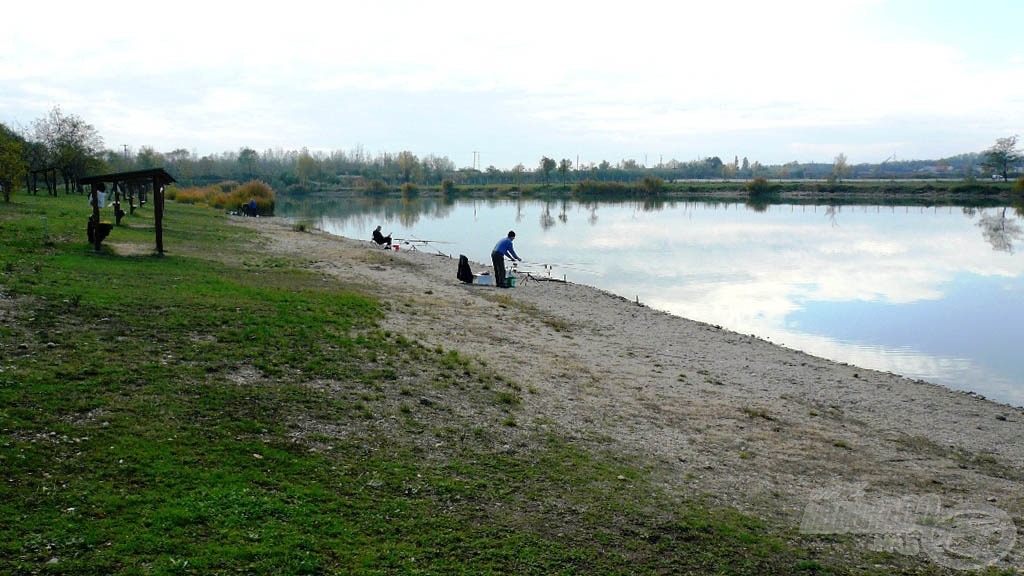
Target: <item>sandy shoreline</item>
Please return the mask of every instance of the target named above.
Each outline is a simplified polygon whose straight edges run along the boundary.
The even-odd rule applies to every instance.
[[[426,252],[381,250],[369,242],[335,237],[319,231],[296,232],[288,220],[232,218],[235,223],[261,231],[267,249],[330,276],[361,286],[391,302],[385,326],[422,342],[480,358],[527,389],[518,419],[522,427],[552,426],[584,441],[607,443],[656,463],[656,475],[667,487],[687,495],[710,495],[713,499],[797,527],[811,500],[823,489],[835,491],[861,485],[869,498],[919,498],[936,494],[947,511],[958,505],[990,506],[1006,513],[1019,530],[1024,524],[1024,411],[924,382],[825,360],[750,337],[656,311],[606,292],[578,284],[527,280],[511,290],[461,284],[455,279],[457,260]],[[1024,566],[1024,544],[1018,543],[998,566]],[[471,263],[474,273],[489,269],[481,263]]]

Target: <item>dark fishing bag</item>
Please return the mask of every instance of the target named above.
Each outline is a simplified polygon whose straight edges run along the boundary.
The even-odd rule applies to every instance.
[[[469,284],[473,283],[474,277],[469,265],[468,258],[464,255],[460,255],[457,276],[458,280]]]

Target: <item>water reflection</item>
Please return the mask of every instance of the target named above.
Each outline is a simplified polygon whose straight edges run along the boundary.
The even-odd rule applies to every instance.
[[[1022,229],[1019,223],[1007,217],[1008,208],[1005,207],[992,213],[981,214],[976,224],[981,228],[983,236],[997,251],[1007,252],[1012,254],[1014,250],[1014,243],[1019,242],[1022,236]]]
[[[1010,208],[776,205],[660,201],[609,203],[515,199],[368,198],[360,197],[286,206],[286,214],[309,219],[328,232],[363,239],[380,223],[397,237],[445,240],[439,251],[485,263],[493,243],[511,227],[517,230],[517,250],[537,274],[551,274],[604,289],[672,313],[771,339],[775,342],[837,360],[926,379],[1024,406],[1024,371],[1007,342],[1018,343],[1024,335],[1024,259],[1015,253],[1022,240],[1021,211]],[[422,249],[439,250],[433,243]]]

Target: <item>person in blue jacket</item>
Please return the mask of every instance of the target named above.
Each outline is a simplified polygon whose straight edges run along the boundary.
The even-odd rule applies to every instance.
[[[496,287],[507,288],[505,275],[506,275],[504,260],[506,256],[511,259],[517,261],[523,261],[513,249],[513,241],[516,236],[515,232],[510,230],[505,238],[500,239],[493,249],[491,255],[494,270]]]

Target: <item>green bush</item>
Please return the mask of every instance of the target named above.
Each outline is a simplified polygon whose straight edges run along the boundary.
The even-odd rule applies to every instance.
[[[602,181],[586,180],[576,183],[572,188],[573,194],[579,197],[618,197],[655,196],[667,191],[667,186],[664,180],[658,177],[646,176],[641,181],[631,185],[616,181]]]
[[[762,197],[770,194],[773,192],[774,188],[766,178],[762,177],[757,177],[746,184],[746,189],[749,195],[755,197]]]
[[[419,191],[418,187],[415,183],[407,182],[402,184],[400,189],[402,196],[407,198],[412,197],[418,195]]]
[[[949,192],[956,194],[978,194],[983,195],[992,194],[998,192],[993,187],[973,181],[953,185],[949,187]]]
[[[170,186],[165,190],[166,198],[175,202],[185,204],[204,205],[214,205],[214,199],[217,195],[225,194],[219,184],[215,184],[202,187],[196,187],[180,188],[176,186]]]
[[[370,194],[385,194],[390,192],[391,189],[385,182],[375,179],[368,182],[363,189],[364,192]]]
[[[573,187],[573,193],[579,196],[612,195],[624,195],[629,191],[627,186],[621,182],[614,181],[610,182],[605,182],[590,180],[589,179],[576,183]]]
[[[231,193],[229,204],[226,208],[231,209],[236,209],[240,208],[251,200],[256,200],[257,206],[257,213],[263,215],[273,215],[275,204],[275,194],[273,190],[267,183],[256,180],[252,180],[235,188]]]
[[[442,193],[447,194],[452,194],[455,190],[455,183],[450,179],[444,179],[441,183],[441,189]]]
[[[167,198],[173,201],[184,204],[203,204],[208,203],[209,196],[204,188],[196,188],[180,189],[176,187],[170,187],[166,190]]]
[[[646,195],[655,195],[663,193],[665,191],[666,187],[664,180],[658,177],[649,176],[645,176],[640,182],[637,187],[640,193]]]
[[[232,211],[239,210],[251,200],[255,199],[257,203],[257,213],[265,215],[273,214],[275,206],[275,193],[269,185],[261,181],[254,180],[243,184],[231,181],[227,181],[203,187],[180,188],[170,187],[167,191],[167,198],[182,204],[205,204],[214,208]]]

